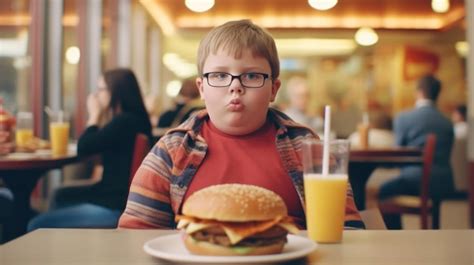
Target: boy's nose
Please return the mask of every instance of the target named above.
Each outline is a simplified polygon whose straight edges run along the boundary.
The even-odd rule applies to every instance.
[[[240,80],[236,78],[237,79],[232,80],[232,81],[229,87],[229,92],[232,93],[236,93],[243,94],[245,91],[245,89],[240,82]]]

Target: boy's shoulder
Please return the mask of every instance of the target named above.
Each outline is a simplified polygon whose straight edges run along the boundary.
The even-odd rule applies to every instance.
[[[184,141],[186,137],[190,137],[194,139],[199,135],[199,131],[203,124],[208,118],[208,114],[205,108],[204,109],[193,112],[189,118],[178,126],[169,130],[161,137],[159,141],[166,145],[173,144],[179,144]]]
[[[269,117],[275,121],[282,130],[290,135],[297,136],[301,136],[308,135],[313,136],[319,138],[319,136],[310,128],[299,123],[298,123],[290,118],[289,116],[282,112],[276,109],[270,107],[269,112]]]

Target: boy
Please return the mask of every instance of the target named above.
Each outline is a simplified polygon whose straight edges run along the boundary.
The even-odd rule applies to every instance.
[[[272,190],[281,196],[287,205],[289,213],[301,227],[305,227],[302,165],[299,150],[304,139],[318,137],[311,130],[294,122],[285,115],[268,107],[274,100],[281,83],[279,79],[279,62],[275,43],[269,33],[247,20],[227,22],[211,30],[201,42],[198,52],[198,77],[196,81],[201,97],[205,101],[206,108],[163,136],[144,160],[132,183],[127,206],[119,222],[119,227],[128,228],[175,228],[174,216],[180,213],[181,204],[195,191],[214,184],[231,183],[253,184]],[[346,226],[363,227],[354,203],[350,188],[347,195]]]

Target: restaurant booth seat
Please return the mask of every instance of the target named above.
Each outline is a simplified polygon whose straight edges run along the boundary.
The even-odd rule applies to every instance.
[[[440,200],[436,200],[430,199],[429,191],[430,179],[436,142],[436,136],[433,134],[429,134],[426,139],[426,142],[423,151],[423,172],[422,176],[419,196],[405,195],[398,195],[378,202],[379,211],[383,214],[411,214],[420,215],[421,229],[429,229],[428,224],[429,216],[431,213],[432,219],[432,229],[439,229],[440,207]]]

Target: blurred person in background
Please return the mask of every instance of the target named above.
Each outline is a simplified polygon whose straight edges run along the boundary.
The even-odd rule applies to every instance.
[[[458,105],[454,110],[451,115],[451,119],[454,125],[454,131],[455,139],[452,152],[451,158],[451,162],[453,169],[453,173],[455,188],[458,195],[465,196],[468,189],[468,175],[467,171],[468,167],[467,146],[468,133],[467,112],[466,105]]]
[[[454,125],[454,130],[456,139],[457,138],[467,138],[468,134],[467,112],[467,108],[466,105],[458,105],[454,110],[452,114],[451,119]]]
[[[160,115],[158,122],[158,128],[166,129],[173,128],[177,126],[183,122],[189,117],[192,112],[204,108],[202,101],[200,98],[199,91],[196,85],[196,78],[194,77],[183,80],[182,85],[178,94],[175,100],[175,106],[171,109],[166,111]]]
[[[310,94],[309,90],[308,81],[302,77],[296,76],[289,79],[286,87],[287,97],[288,95],[289,106],[282,111],[286,114],[296,122],[309,127],[318,134],[322,134],[323,130],[323,122],[322,118],[315,116],[314,117],[307,114],[307,110],[310,98]]]
[[[30,222],[28,227],[29,231],[39,228],[48,227],[115,227],[119,217],[125,206],[128,194],[131,164],[135,139],[138,133],[146,134],[151,140],[151,127],[150,122],[136,77],[132,70],[120,68],[106,71],[98,81],[98,89],[87,97],[87,108],[89,116],[86,129],[80,137],[78,141],[77,151],[79,156],[87,156],[97,154],[101,155],[103,168],[102,178],[96,183],[89,185],[59,188],[55,193],[52,199],[49,212],[39,215]]]
[[[427,135],[432,133],[436,135],[436,144],[435,151],[430,179],[430,195],[433,200],[439,201],[444,197],[452,193],[454,189],[451,164],[450,159],[454,138],[454,130],[451,121],[446,117],[437,109],[436,104],[441,88],[441,83],[438,79],[431,75],[425,75],[418,82],[416,92],[416,104],[413,110],[401,113],[394,121],[394,129],[396,145],[400,146],[417,147],[421,149],[424,147]],[[396,178],[383,183],[379,192],[379,199],[382,200],[398,195],[419,195],[423,168],[420,166],[406,166],[401,169],[401,174]],[[401,220],[400,215],[383,215],[388,229],[401,229]]]
[[[369,117],[370,123],[370,128],[368,136],[368,141],[369,147],[374,148],[387,148],[395,146],[395,137],[392,131],[392,121],[389,115],[380,111],[370,113]],[[358,131],[356,131],[350,135],[349,138],[352,147],[360,147],[360,136]]]

